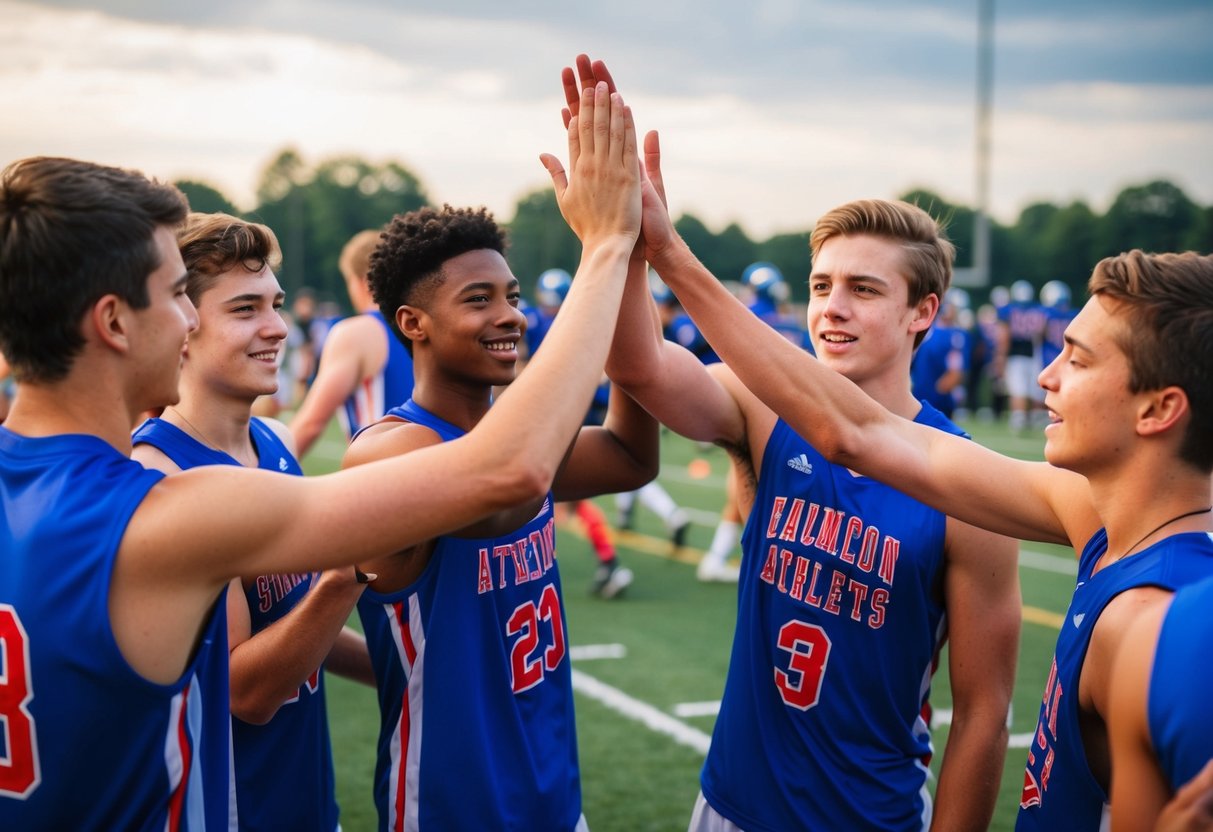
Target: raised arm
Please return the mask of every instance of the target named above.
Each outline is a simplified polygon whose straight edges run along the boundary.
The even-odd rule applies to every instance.
[[[700,441],[736,444],[744,441],[746,425],[738,402],[690,351],[663,339],[659,313],[651,296],[644,256],[652,245],[674,234],[665,203],[664,186],[658,172],[647,171],[643,185],[643,224],[649,231],[634,255],[606,369],[610,378],[664,425],[685,436]],[[604,64],[580,54],[576,62],[577,69],[565,68],[561,76],[568,107],[562,112],[566,123],[577,113],[582,92],[597,83],[606,83],[613,88],[614,82]],[[645,138],[646,159],[656,146],[657,138],[655,132]]]
[[[628,259],[637,237],[640,219],[640,168],[634,125],[619,96],[608,97],[605,83],[586,95],[570,131],[570,169],[557,193],[562,212],[583,239],[582,259],[573,287],[548,337],[555,346],[541,352],[474,430],[456,441],[322,477],[298,478],[218,466],[190,470],[156,484],[133,516],[119,551],[110,594],[111,617],[122,652],[145,677],[163,681],[177,678],[191,653],[197,632],[222,586],[236,574],[263,574],[329,568],[374,559],[458,528],[546,492],[585,413],[602,372],[622,294]]]
[[[1059,543],[1083,542],[1099,527],[1084,477],[1040,463],[1028,463],[1005,457],[968,441],[895,416],[851,382],[781,336],[751,313],[705,268],[677,235],[651,236],[647,211],[643,230],[650,262],[678,297],[714,349],[747,388],[830,460],[882,481],[895,483],[900,490],[961,520],[1008,536]],[[660,149],[646,141],[646,164],[650,178],[660,178]]]

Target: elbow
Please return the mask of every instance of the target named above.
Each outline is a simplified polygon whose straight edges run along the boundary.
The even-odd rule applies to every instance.
[[[239,694],[233,689],[230,699],[230,709],[233,716],[248,724],[260,726],[267,724],[277,712],[281,703],[271,705],[262,698],[248,693]]]
[[[511,464],[503,466],[500,470],[503,480],[495,483],[493,501],[498,504],[501,510],[542,498],[550,491],[556,474],[556,467],[543,460],[532,457],[515,461]]]

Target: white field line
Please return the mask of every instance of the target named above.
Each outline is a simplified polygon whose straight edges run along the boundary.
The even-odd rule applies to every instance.
[[[719,700],[711,701],[679,703],[672,708],[673,715],[683,718],[688,718],[708,716],[716,716],[719,712],[721,703]]]
[[[609,659],[621,659],[626,657],[627,653],[625,645],[617,643],[610,644],[595,644],[572,646],[569,650],[570,659],[574,661]]]
[[[639,722],[655,732],[666,735],[679,744],[706,755],[710,742],[709,735],[680,721],[645,702],[634,698],[615,688],[608,685],[585,673],[574,668],[571,672],[573,689],[578,692],[595,700],[629,719]]]

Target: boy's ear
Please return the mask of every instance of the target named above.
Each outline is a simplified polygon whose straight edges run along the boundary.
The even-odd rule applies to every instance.
[[[130,349],[129,330],[131,309],[127,303],[115,294],[107,294],[100,298],[91,308],[81,324],[83,335],[86,341],[93,340],[122,353]]]
[[[1157,435],[1174,429],[1190,413],[1190,405],[1187,394],[1181,387],[1172,385],[1161,389],[1141,394],[1141,403],[1137,418],[1137,434],[1144,436]]]
[[[401,305],[396,312],[395,319],[398,327],[405,337],[414,343],[426,340],[428,336],[427,329],[429,318],[422,308],[409,305]]]
[[[910,324],[910,332],[915,333],[924,331],[931,326],[939,310],[939,297],[934,293],[930,293],[918,302],[914,308],[914,315]]]

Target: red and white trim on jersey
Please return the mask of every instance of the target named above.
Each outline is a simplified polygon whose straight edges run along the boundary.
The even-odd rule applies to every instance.
[[[419,597],[414,593],[407,598],[408,614],[405,619],[404,602],[383,605],[389,621],[398,656],[408,682],[400,717],[391,744],[391,763],[389,779],[389,828],[397,832],[419,829],[418,793],[422,734],[425,635],[422,622]]]

